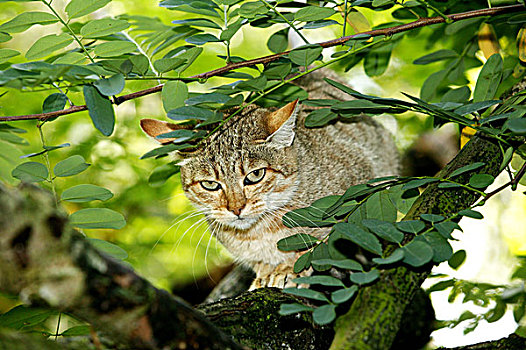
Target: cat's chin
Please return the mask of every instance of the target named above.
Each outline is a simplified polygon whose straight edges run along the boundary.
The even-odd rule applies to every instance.
[[[257,220],[254,218],[237,218],[239,219],[231,220],[223,222],[223,224],[229,227],[239,230],[247,230],[249,229],[256,224]]]

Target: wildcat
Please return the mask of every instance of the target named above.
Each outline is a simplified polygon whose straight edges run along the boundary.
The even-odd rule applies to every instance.
[[[304,126],[305,118],[313,108],[304,107],[296,100],[280,108],[263,108],[252,105],[246,106],[241,112],[230,119],[195,152],[178,155],[184,159],[181,163],[181,179],[184,192],[193,204],[205,214],[212,232],[238,262],[249,266],[257,273],[251,289],[262,287],[286,287],[295,285],[291,280],[299,275],[293,273],[293,265],[297,257],[296,252],[284,252],[277,249],[277,242],[281,239],[299,232],[305,232],[321,238],[328,233],[327,229],[288,228],[282,224],[282,215],[293,209],[307,206],[317,199],[328,195],[341,194],[350,186],[377,177],[399,174],[399,163],[397,150],[389,132],[371,118],[364,115],[328,125],[322,128],[309,129]],[[347,95],[324,82],[323,78],[328,76],[336,80],[332,73],[317,71],[295,81],[307,91],[310,99],[350,99]],[[141,126],[146,133],[152,137],[180,128],[178,125],[150,119],[142,119]],[[162,143],[171,139],[161,139]]]

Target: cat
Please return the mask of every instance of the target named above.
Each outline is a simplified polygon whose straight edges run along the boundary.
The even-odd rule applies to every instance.
[[[391,135],[385,128],[368,116],[360,115],[342,122],[336,122],[321,128],[308,129],[304,125],[305,117],[315,108],[304,106],[296,100],[280,108],[265,108],[249,105],[229,120],[196,151],[188,154],[181,153],[181,181],[186,196],[207,218],[211,231],[239,263],[247,265],[255,271],[256,277],[250,288],[269,287],[283,288],[296,285],[291,281],[299,275],[293,272],[293,265],[299,253],[279,251],[276,243],[281,239],[299,232],[306,232],[319,238],[328,234],[328,229],[289,228],[283,225],[281,216],[293,209],[308,206],[315,200],[325,196],[343,193],[349,186],[367,181],[372,178],[399,174],[399,160],[397,150]],[[350,99],[346,94],[324,82],[323,78],[328,76],[335,80],[334,72],[314,72],[296,80],[296,84],[304,88],[312,99],[328,98],[342,100]],[[176,124],[150,119],[142,119],[141,124],[144,131],[153,138],[178,128]],[[162,138],[161,142],[171,141]]]

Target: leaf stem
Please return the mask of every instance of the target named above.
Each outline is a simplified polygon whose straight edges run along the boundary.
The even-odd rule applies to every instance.
[[[159,74],[154,67],[150,57],[148,55],[133,37],[130,36],[128,32],[122,30],[122,34],[130,41],[135,44],[139,52],[140,53],[145,56],[148,62],[150,68],[155,75],[158,76]],[[161,84],[159,77],[157,79],[159,84]]]
[[[74,39],[79,45],[86,55],[87,57],[91,62],[91,63],[95,63],[94,59],[91,56],[86,48],[82,43],[81,41],[76,35],[67,22],[64,21],[61,17],[51,5],[51,0],[49,3],[44,0],[41,0],[53,13],[57,19],[61,22],[73,37]]]
[[[52,171],[49,159],[48,152],[44,152],[42,155],[48,169],[49,179],[50,184],[51,184],[53,196],[55,200],[55,205],[58,206],[58,201],[55,183],[54,184],[54,179],[51,174],[52,174]],[[38,129],[43,149],[46,150],[46,146],[44,134],[42,128],[46,121],[43,121],[36,124],[37,129]]]

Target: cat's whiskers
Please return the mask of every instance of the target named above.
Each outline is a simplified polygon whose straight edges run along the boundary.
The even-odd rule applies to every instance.
[[[199,226],[204,222],[206,222],[206,217],[204,217],[200,219],[188,228],[180,237],[176,243],[174,247],[171,251],[170,254],[172,254],[177,250],[179,245],[190,229],[191,230],[194,226],[199,225]],[[195,228],[194,231],[195,233]]]
[[[175,232],[176,231],[179,225],[186,220],[199,215],[203,213],[198,209],[195,209],[190,211],[189,211],[182,214],[178,216],[174,219],[172,224],[161,234],[152,247],[149,253],[151,255],[156,247],[164,237],[175,225],[180,224],[175,228]]]
[[[195,247],[193,256],[192,261],[192,270],[194,277],[194,281],[196,280],[195,275],[195,260],[199,246],[200,246],[202,240],[207,233],[209,233],[211,238],[213,233],[209,232],[210,226],[208,226],[206,230],[204,230],[196,246]],[[206,260],[206,253],[208,250],[208,244],[207,247],[205,251],[205,269],[207,273],[207,275],[211,278],[208,268]]]
[[[170,196],[166,198],[158,200],[160,201],[158,202],[165,202],[181,196],[185,196],[185,194],[186,193],[182,192],[177,194],[176,195]]]

